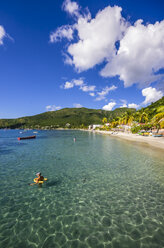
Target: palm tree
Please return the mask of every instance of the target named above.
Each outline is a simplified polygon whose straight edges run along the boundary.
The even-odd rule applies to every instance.
[[[158,114],[159,113],[164,112],[164,106],[159,106],[157,109]]]
[[[132,115],[131,115],[128,120],[128,125],[131,125],[132,124],[134,120],[134,116]]]
[[[121,117],[118,117],[118,124],[121,125],[123,124],[123,116],[119,116]]]
[[[118,125],[118,120],[117,122],[114,118],[111,124],[111,127],[114,128]]]
[[[107,123],[107,118],[105,116],[102,120],[102,122],[105,126],[105,123]]]
[[[138,110],[135,114],[134,112],[134,120],[138,122],[139,122],[140,112]]]
[[[123,116],[123,123],[125,126],[128,122],[129,117],[129,113],[127,112],[125,112]]]
[[[147,123],[148,121],[148,114],[147,113],[143,111],[143,113],[142,111],[139,117],[139,122],[142,123]]]
[[[152,119],[152,124],[157,128],[157,132],[158,132],[160,127],[163,126],[164,112],[163,113],[159,113],[155,115]]]

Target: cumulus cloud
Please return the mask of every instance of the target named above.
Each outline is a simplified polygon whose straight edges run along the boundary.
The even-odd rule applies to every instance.
[[[96,87],[97,86],[92,85],[88,86],[86,85],[84,85],[80,87],[81,90],[85,92],[94,91]]]
[[[122,103],[123,104],[119,107],[122,108],[126,107],[131,108],[137,108],[140,106],[134,103],[131,103],[127,104],[127,100],[122,99],[120,100]]]
[[[79,13],[79,7],[76,3],[69,0],[64,1],[64,10],[77,16],[77,21],[72,26],[68,25],[65,25],[59,28],[54,32],[50,36],[50,41],[55,42],[63,38],[67,38],[67,36],[70,41],[73,37],[73,32],[76,31],[78,40],[76,43],[73,43],[68,46],[67,53],[66,62],[75,66],[78,71],[83,71],[93,67],[97,64],[102,62],[115,54],[116,50],[115,46],[115,42],[121,38],[123,33],[126,29],[127,23],[121,15],[121,8],[117,6],[111,7],[109,6],[98,12],[95,18],[91,19],[91,15],[89,11],[83,15]]]
[[[144,25],[142,20],[137,20],[133,25],[123,18],[121,14],[122,9],[118,6],[113,6],[115,7],[108,6],[97,13],[95,17],[91,17],[89,10],[85,15],[79,6],[75,1],[65,0],[62,8],[73,17],[77,17],[74,20],[74,24],[70,25],[65,25],[59,28],[50,35],[50,41],[55,42],[60,40],[63,38],[67,38],[69,43],[67,44],[65,54],[65,63],[75,67],[78,72],[84,71],[94,67],[96,65],[105,62],[106,64],[99,74],[104,77],[110,77],[119,76],[119,79],[123,81],[126,88],[134,84],[139,84],[141,88],[148,87],[152,82],[161,81],[162,75],[161,68],[164,68],[164,21]],[[75,33],[76,41],[73,40]]]
[[[112,7],[108,6],[97,14],[95,18],[88,20],[88,17],[80,17],[77,22],[75,26],[79,39],[77,43],[69,45],[67,53],[71,55],[72,60],[72,64],[76,67],[78,71],[83,71],[93,67],[97,64],[101,63],[106,59],[113,56],[116,50],[115,46],[115,42],[121,38],[124,30],[125,32],[126,26],[124,20],[121,15],[121,8],[117,6]]]
[[[105,67],[101,72],[101,75],[107,77],[111,77],[119,75],[120,80],[123,80],[125,87],[130,86],[135,83],[139,83],[141,87],[148,85],[153,82],[160,79],[162,75],[154,73],[159,71],[160,68],[164,68],[164,21],[158,22],[154,24],[143,25],[142,20],[138,20],[134,25],[129,27],[126,32],[124,36],[120,41],[120,46],[118,51],[108,63]]]
[[[3,26],[0,25],[0,45],[3,45],[3,39],[4,39],[6,35],[5,28],[4,30]]]
[[[96,101],[99,101],[105,99],[106,95],[108,95],[109,91],[112,91],[118,88],[114,85],[110,86],[112,87],[108,87],[108,86],[103,89],[102,91],[97,93],[98,97],[97,96]]]
[[[120,107],[121,108],[127,107],[127,101],[123,99],[119,100],[123,103],[122,104]]]
[[[138,108],[140,106],[134,103],[130,103],[129,105],[128,103],[128,108]]]
[[[74,87],[74,83],[73,82],[69,82],[67,81],[64,85],[64,89],[69,89]]]
[[[72,82],[67,81],[62,88],[67,89],[73,88],[74,86],[78,86],[80,90],[84,91],[85,92],[91,92],[95,91],[96,86],[94,85],[87,85],[84,81],[83,79],[74,79],[72,80],[70,81]]]
[[[149,87],[142,90],[142,95],[145,96],[145,100],[144,100],[143,104],[145,104],[145,105],[156,101],[160,99],[163,95],[162,91],[159,91],[155,88]]]
[[[59,41],[63,38],[67,38],[65,39],[72,40],[73,38],[73,31],[74,33],[73,27],[69,26],[70,25],[66,25],[58,28],[57,29],[56,31],[51,33],[50,36],[50,42],[53,43]]]
[[[94,94],[96,93],[92,92],[88,94],[93,97],[96,95]]]
[[[76,108],[82,108],[83,106],[82,105],[78,103],[74,103],[73,106]]]
[[[84,83],[83,79],[75,79],[73,80],[74,84],[74,85],[79,86],[85,85],[84,84]]]
[[[65,11],[71,15],[73,15],[78,16],[79,14],[79,7],[77,3],[73,1],[69,0],[65,0],[62,7],[63,7],[64,11]]]
[[[61,109],[61,107],[59,106],[51,105],[47,105],[46,108],[47,111],[55,111]]]
[[[107,111],[111,111],[116,104],[116,102],[111,102],[106,105],[104,105],[102,109]]]
[[[70,81],[65,82],[64,86],[62,87],[65,89],[69,89],[74,87],[75,86],[79,86],[80,87],[85,86],[84,80],[80,78],[81,79],[73,79],[69,82]]]

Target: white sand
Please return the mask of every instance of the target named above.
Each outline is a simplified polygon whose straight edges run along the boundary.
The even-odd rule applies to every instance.
[[[101,131],[97,130],[93,132],[97,133],[106,134],[107,134],[113,137],[116,137],[124,139],[131,141],[140,142],[145,143],[158,148],[164,149],[164,137],[159,137],[147,136],[143,136],[136,134],[128,133],[118,132],[114,132],[116,133],[109,131]]]

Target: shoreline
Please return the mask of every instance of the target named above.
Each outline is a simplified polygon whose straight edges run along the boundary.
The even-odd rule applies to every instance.
[[[61,131],[70,131],[68,130],[77,131],[85,131],[93,133],[103,134],[104,135],[108,135],[112,137],[117,137],[115,138],[123,139],[129,141],[136,142],[134,143],[139,143],[143,145],[148,145],[151,147],[153,147],[164,150],[164,137],[143,136],[141,136],[137,134],[128,133],[120,132],[107,131],[97,130],[92,130],[75,128],[75,129],[62,128],[59,128],[55,129],[28,129],[27,131],[33,130],[42,131],[56,130]],[[21,129],[6,129],[9,130],[23,130]],[[7,130],[5,129],[0,129],[3,130]]]
[[[150,146],[162,149],[164,149],[164,137],[159,137],[145,136],[141,136],[137,134],[118,132],[107,131],[95,130],[90,132],[103,134],[107,135],[111,135],[110,136],[122,139],[139,143],[139,142],[141,143],[150,145]]]

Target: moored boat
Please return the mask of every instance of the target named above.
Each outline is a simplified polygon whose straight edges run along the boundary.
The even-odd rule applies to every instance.
[[[163,137],[163,135],[161,134],[154,134],[151,136],[156,137]]]
[[[36,135],[32,135],[34,136],[21,137],[16,138],[19,140],[32,139],[36,138]]]

